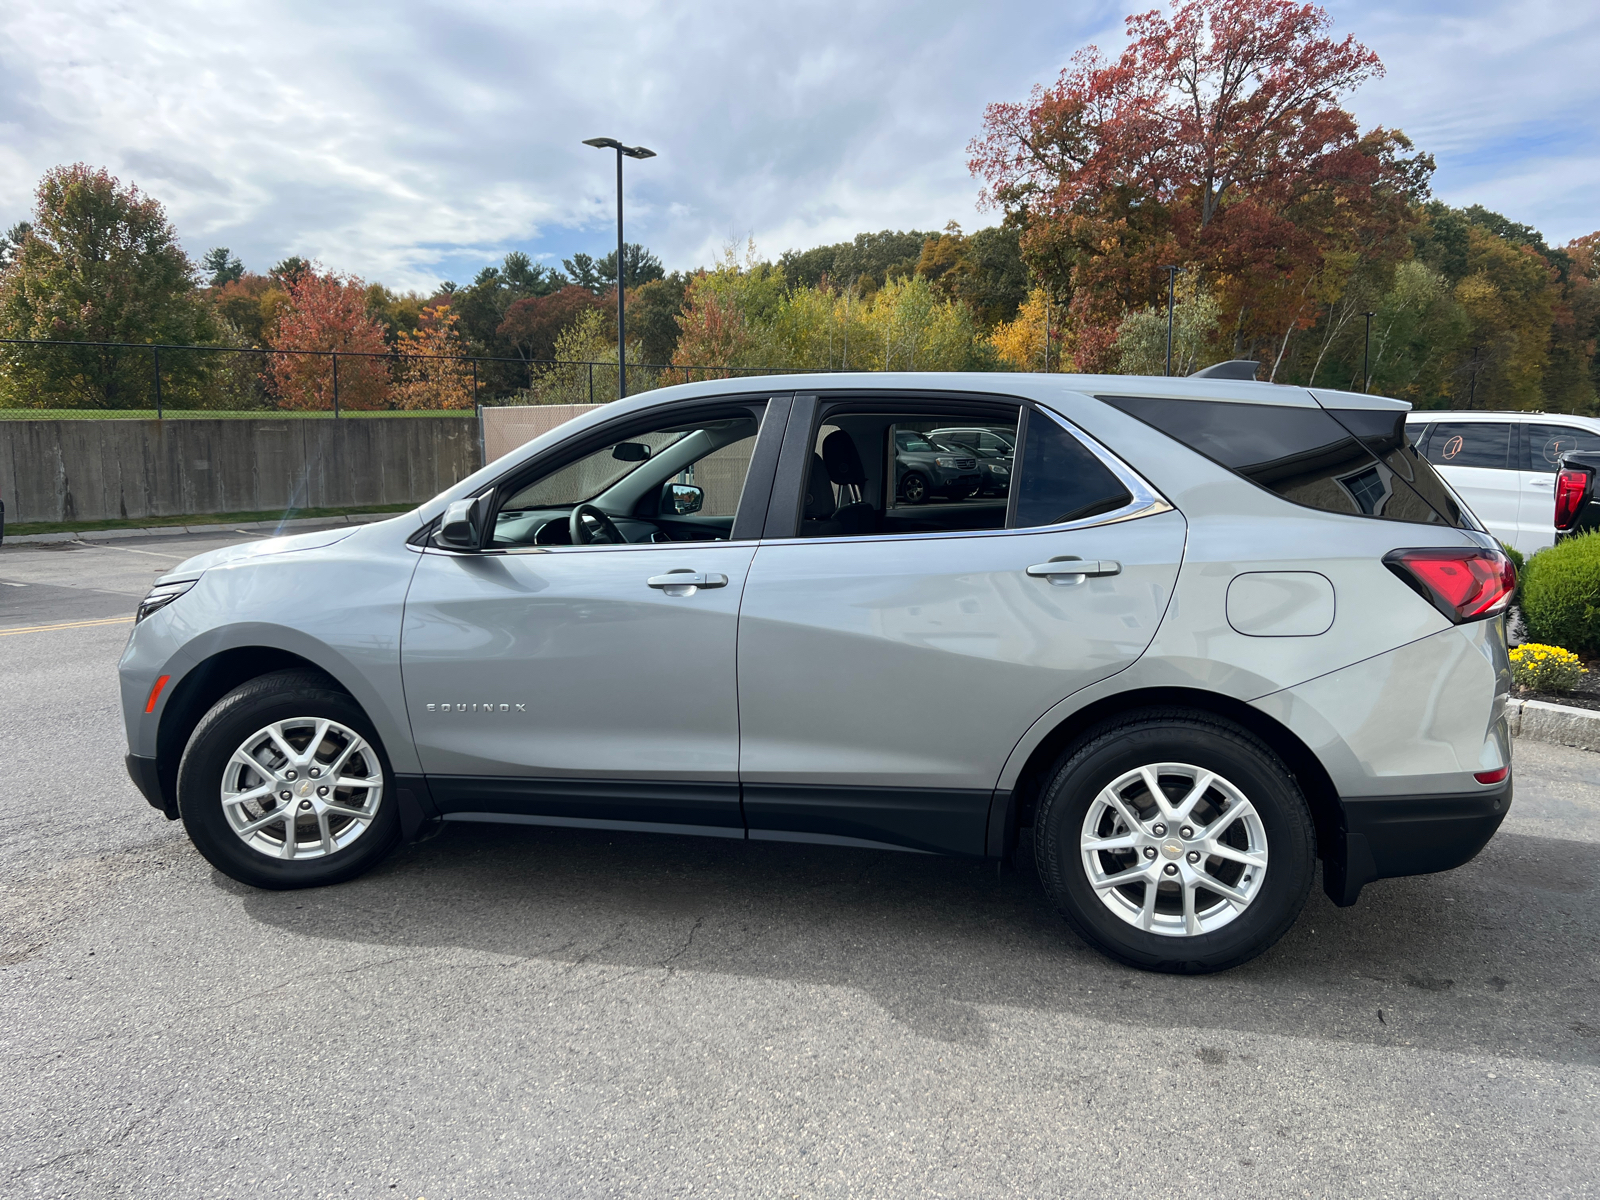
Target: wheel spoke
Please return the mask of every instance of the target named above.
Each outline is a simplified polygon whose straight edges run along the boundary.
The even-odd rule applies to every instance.
[[[1159,774],[1154,766],[1145,766],[1140,769],[1140,773],[1146,784],[1162,816],[1168,820],[1176,819],[1174,811],[1167,797],[1160,787]]]
[[[1186,878],[1182,887],[1183,913],[1185,932],[1192,936],[1203,932],[1196,910],[1195,882]]]
[[[1085,851],[1107,851],[1123,849],[1131,849],[1136,847],[1140,837],[1138,831],[1130,831],[1107,838],[1087,838],[1083,840],[1082,846]]]
[[[1182,820],[1188,818],[1199,801],[1209,789],[1215,778],[1214,772],[1205,771],[1200,774],[1189,792],[1173,811],[1173,819]]]
[[[335,846],[331,835],[328,814],[324,812],[318,814],[317,818],[323,853],[330,856],[334,851]]]
[[[284,809],[278,808],[239,827],[238,832],[242,835],[250,834],[270,824],[284,820]]]
[[[371,811],[334,804],[328,804],[325,808],[326,812],[333,815],[344,816],[363,821],[370,820],[373,815]]]
[[[1223,883],[1212,876],[1206,874],[1197,884],[1216,894],[1241,909],[1250,903],[1250,896],[1233,886]]]
[[[275,784],[270,781],[255,788],[232,795],[223,794],[222,801],[224,806],[231,807],[253,800],[270,796],[274,790]]]
[[[1146,878],[1144,885],[1144,895],[1140,913],[1140,926],[1147,931],[1154,927],[1155,907],[1158,895],[1158,884],[1154,878]]]
[[[1214,839],[1207,839],[1205,853],[1228,861],[1240,863],[1250,867],[1263,868],[1267,865],[1267,856],[1265,851],[1253,851],[1241,850],[1228,844],[1219,842]]]
[[[1129,830],[1137,830],[1141,828],[1140,818],[1132,810],[1120,794],[1113,787],[1109,786],[1100,793],[1098,799],[1118,813]]]
[[[288,742],[281,732],[281,722],[268,727],[269,735],[279,750],[285,757],[290,764],[298,762],[300,757]]]
[[[291,808],[285,808],[283,845],[280,852],[282,857],[286,859],[294,859],[297,847],[296,822],[295,811]]]
[[[353,736],[343,749],[325,769],[326,776],[337,777],[350,757],[357,751],[365,747],[365,743],[359,738]]]
[[[1240,819],[1248,819],[1256,816],[1255,810],[1248,800],[1236,797],[1225,811],[1208,825],[1204,832],[1212,839],[1216,839]]]
[[[1136,867],[1092,880],[1092,886],[1098,890],[1111,889],[1142,881],[1150,887],[1150,865],[1142,863]]]
[[[269,784],[277,779],[277,772],[263,765],[248,749],[242,747],[233,755],[233,762],[253,770],[264,780]]]

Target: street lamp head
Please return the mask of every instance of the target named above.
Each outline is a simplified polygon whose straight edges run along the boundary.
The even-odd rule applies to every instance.
[[[584,140],[584,144],[592,147],[617,150],[622,154],[635,159],[643,159],[657,156],[655,152],[642,146],[630,147],[613,138],[593,138]]]

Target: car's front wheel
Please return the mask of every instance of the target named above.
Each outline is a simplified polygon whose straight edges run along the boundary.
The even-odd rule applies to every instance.
[[[244,683],[217,702],[192,733],[179,767],[178,784],[179,811],[191,840],[208,861],[235,880],[258,887],[280,889],[325,885],[345,881],[366,871],[393,850],[400,833],[392,773],[372,726],[356,702],[320,673],[302,670],[277,672]]]
[[[917,472],[909,472],[902,479],[900,489],[902,498],[909,504],[920,505],[927,500],[929,493],[929,484],[927,478]]]
[[[1226,720],[1184,709],[1132,713],[1102,725],[1065,753],[1045,788],[1035,820],[1034,847],[1041,878],[1065,917],[1086,940],[1113,957],[1143,969],[1188,973],[1217,971],[1241,964],[1268,949],[1293,924],[1305,901],[1314,872],[1315,834],[1306,800],[1284,762],[1257,736]]]

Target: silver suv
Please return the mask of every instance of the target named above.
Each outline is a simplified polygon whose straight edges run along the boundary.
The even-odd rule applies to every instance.
[[[1296,920],[1320,861],[1325,891],[1347,906],[1372,879],[1450,869],[1475,856],[1503,819],[1511,798],[1504,612],[1514,580],[1508,560],[1407,441],[1401,401],[1246,382],[1077,376],[880,374],[726,381],[672,387],[597,409],[517,449],[406,516],[357,529],[299,535],[201,554],[162,579],[143,603],[120,669],[133,780],[223,873],[258,887],[289,888],[347,881],[444,820],[575,826],[1007,858],[1026,843],[1060,912],[1095,947],[1139,968],[1191,972],[1228,968],[1262,952]],[[897,433],[953,427],[1010,430],[1017,472],[1007,495],[944,505],[911,505],[895,489]]]

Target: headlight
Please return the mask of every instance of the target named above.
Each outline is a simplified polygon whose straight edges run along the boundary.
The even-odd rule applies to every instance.
[[[995,465],[990,468],[992,474],[999,476],[1008,476],[1009,472],[1007,468],[997,465]]]
[[[192,588],[199,580],[185,580],[157,584],[138,605],[135,620],[136,624],[171,603]]]
[[[937,457],[935,461],[937,466],[944,468],[958,468],[959,464],[959,459],[954,457]]]

